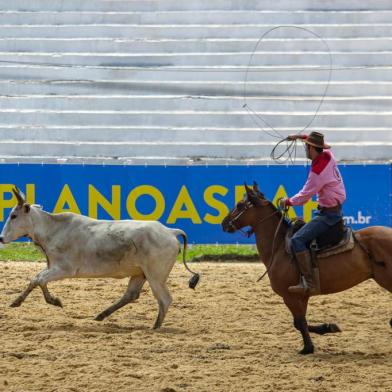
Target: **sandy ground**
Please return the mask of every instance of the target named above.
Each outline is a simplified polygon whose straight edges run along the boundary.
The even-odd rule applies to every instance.
[[[268,280],[256,284],[255,280],[263,270],[261,264],[217,264],[201,263],[192,265],[204,275],[195,292],[186,287],[189,276],[182,265],[176,265],[169,279],[169,285],[174,299],[162,329],[156,332],[151,329],[157,313],[157,305],[147,284],[138,301],[120,310],[103,322],[93,321],[94,316],[118,298],[126,287],[127,280],[98,279],[94,280],[68,280],[51,284],[50,291],[63,300],[64,309],[45,304],[40,289],[35,290],[20,308],[8,308],[9,304],[26,286],[30,279],[44,264],[15,262],[11,263],[0,263],[1,290],[0,295],[0,391],[158,391],[162,392],[185,391],[392,391],[392,328],[388,325],[392,314],[392,295],[369,281],[346,292],[326,297],[317,297],[310,301],[308,320],[313,323],[337,322],[343,331],[339,334],[312,337],[317,350],[314,355],[301,356],[296,353],[302,346],[302,339],[292,326],[291,316],[279,297],[271,291]]]

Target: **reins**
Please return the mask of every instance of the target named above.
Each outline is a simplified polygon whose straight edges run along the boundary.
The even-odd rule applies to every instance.
[[[275,257],[275,244],[278,233],[283,222],[287,214],[287,210],[283,210],[283,212],[279,221],[279,223],[276,230],[274,234],[272,245],[272,249],[271,260],[267,267],[265,272],[258,278],[256,282],[258,282],[262,280],[268,273],[272,267],[274,260],[275,260],[274,255]],[[280,211],[276,209],[275,213]]]
[[[235,223],[244,212],[249,209],[249,208],[250,207],[246,208],[242,211],[234,218],[231,221],[230,219],[229,225],[242,234],[242,235],[247,237],[248,239],[254,232],[254,230],[253,229],[246,231],[242,230],[241,228],[237,228],[235,224]],[[256,226],[263,222],[267,220],[274,215],[280,212],[279,211],[278,209],[271,214],[266,217],[265,217],[260,220],[258,220]],[[284,217],[284,215],[281,216]]]
[[[274,212],[256,222],[255,227],[256,227],[263,222],[269,219],[273,216],[280,212],[281,212],[281,216],[278,225],[274,234],[272,245],[272,251],[271,260],[265,272],[257,280],[257,282],[261,281],[268,273],[272,267],[274,261],[275,251],[275,245],[277,236],[283,222],[287,215],[287,211],[285,208],[282,213],[278,208]],[[247,208],[245,208],[236,216],[231,220],[229,222],[229,226],[233,227],[237,231],[248,238],[254,233],[254,229],[248,230],[250,231],[245,231],[241,229],[236,227],[235,223],[245,211],[247,211],[253,204],[248,202],[246,205]]]

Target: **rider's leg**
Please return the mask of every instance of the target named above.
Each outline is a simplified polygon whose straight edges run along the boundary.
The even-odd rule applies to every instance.
[[[313,279],[313,273],[310,253],[308,249],[308,246],[311,241],[328,230],[330,226],[325,222],[322,216],[318,215],[312,220],[295,233],[291,240],[291,247],[300,272],[305,279],[300,278],[299,285],[289,287],[289,291],[293,293],[307,293],[311,295],[319,294],[319,287],[317,287]]]
[[[320,289],[315,283],[313,278],[313,274],[310,251],[306,249],[305,251],[293,253],[295,258],[301,274],[304,278],[300,277],[300,280],[298,284],[294,286],[289,286],[288,291],[292,293],[315,295],[320,293]]]

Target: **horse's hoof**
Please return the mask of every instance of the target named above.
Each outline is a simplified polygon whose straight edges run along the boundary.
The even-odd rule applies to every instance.
[[[328,328],[330,333],[337,333],[342,332],[338,325],[336,324],[330,323],[329,325],[328,323]]]
[[[302,355],[313,354],[314,352],[314,347],[312,346],[310,347],[305,347],[298,353]]]

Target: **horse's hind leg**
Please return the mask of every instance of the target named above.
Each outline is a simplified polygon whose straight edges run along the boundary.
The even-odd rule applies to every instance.
[[[373,271],[373,279],[382,287],[390,292],[392,292],[392,267],[390,264],[389,266],[384,262],[377,262],[374,264]]]
[[[392,267],[391,263],[384,262],[380,261],[382,262],[375,262],[374,266],[373,267],[373,279],[382,287],[388,291],[392,293]],[[392,317],[389,322],[389,323],[392,329]]]

